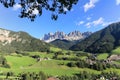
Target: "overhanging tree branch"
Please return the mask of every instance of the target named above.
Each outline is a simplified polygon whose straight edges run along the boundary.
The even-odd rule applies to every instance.
[[[16,4],[22,5],[21,6],[21,12],[19,17],[22,18],[28,18],[32,21],[34,21],[34,19],[35,19],[37,15],[41,16],[43,11],[43,9],[47,10],[52,12],[51,18],[54,20],[57,20],[58,16],[58,14],[64,14],[68,13],[66,12],[71,10],[73,5],[77,4],[78,0],[19,0],[21,1],[15,0],[0,0],[1,3],[7,8],[12,7]],[[38,11],[38,14],[34,14],[35,9],[36,10]]]

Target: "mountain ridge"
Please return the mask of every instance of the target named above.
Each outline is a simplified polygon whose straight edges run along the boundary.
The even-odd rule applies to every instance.
[[[90,36],[84,40],[76,44],[69,49],[73,50],[80,50],[93,53],[99,53],[110,52],[117,47],[120,46],[120,22],[118,22],[116,23],[110,24],[110,25],[103,29],[94,33]]]
[[[0,51],[3,52],[8,52],[23,51],[45,51],[49,50],[49,44],[46,43],[38,39],[33,37],[26,32],[22,31],[19,31],[17,32],[5,29],[0,28]]]
[[[48,42],[48,43],[53,41],[57,39],[64,40],[72,41],[77,40],[81,40],[87,37],[93,33],[91,32],[86,32],[82,33],[79,31],[74,31],[67,34],[66,34],[63,32],[58,31],[54,33],[51,33],[45,34],[43,38],[42,39],[43,41]]]

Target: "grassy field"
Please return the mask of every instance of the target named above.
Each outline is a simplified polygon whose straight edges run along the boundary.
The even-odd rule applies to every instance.
[[[120,54],[120,47],[119,47],[115,49],[110,53],[115,54]]]
[[[95,74],[100,74],[101,72],[102,71],[92,70],[94,69],[82,68],[72,67],[68,67],[65,65],[69,62],[72,62],[68,60],[55,60],[51,58],[54,56],[54,53],[48,53],[50,54],[43,52],[27,52],[28,54],[29,55],[25,56],[18,54],[12,53],[14,54],[9,55],[5,55],[5,57],[7,61],[7,62],[10,66],[10,68],[6,68],[0,67],[0,74],[3,73],[5,73],[9,71],[12,72],[14,72],[15,75],[19,74],[17,73],[26,72],[38,72],[43,71],[45,74],[55,76],[59,76],[64,75],[71,76],[75,74],[82,72],[80,71],[85,71]],[[31,57],[29,57],[33,55],[38,55],[42,58],[46,57],[50,58],[50,60],[46,60],[38,61],[37,63],[37,60]],[[102,54],[100,54],[96,57],[100,60],[105,59],[107,59],[108,56],[110,56],[106,53]],[[60,57],[67,56],[71,58],[75,58],[76,56],[77,55],[73,53],[69,55],[61,55],[57,56]],[[112,70],[118,71],[119,75],[120,73],[120,69],[115,69],[111,68],[103,71],[107,72],[112,71],[114,71]],[[56,48],[51,48],[53,51],[54,52],[60,51],[60,49]],[[86,57],[84,54],[83,56],[79,56],[80,59],[85,59]],[[64,51],[64,53],[67,53],[67,51]],[[118,48],[117,51],[119,50]]]
[[[82,71],[86,70],[91,73],[99,74],[101,72],[94,70],[93,70],[86,68],[81,68],[73,67],[71,68],[66,66],[67,63],[72,61],[62,60],[55,60],[53,59],[49,60],[45,60],[37,62],[36,59],[31,58],[30,55],[40,55],[42,58],[47,57],[51,58],[53,55],[54,54],[50,54],[39,52],[29,52],[29,56],[24,56],[15,54],[13,55],[9,55],[5,56],[6,59],[8,64],[9,64],[11,68],[6,68],[0,67],[0,73],[5,73],[9,71],[11,72],[15,72],[13,73],[16,74],[23,72],[38,72],[43,71],[45,74],[55,76],[59,76],[64,75],[71,76],[75,74],[80,73],[80,71]],[[71,57],[73,56],[72,54]]]
[[[97,57],[98,60],[103,60],[108,59],[106,58],[110,55],[107,53],[101,53],[103,54],[99,54]]]
[[[26,67],[32,66],[32,65],[36,63],[36,60],[28,56],[20,56],[22,57],[16,56],[11,56],[9,55],[4,57],[6,58],[8,64],[10,65],[10,68],[6,68],[0,67],[0,73],[4,73],[9,72],[7,71],[14,72],[16,74],[17,74],[24,71]]]
[[[62,49],[53,47],[50,47],[50,51],[54,52],[61,51],[62,51]]]
[[[37,61],[27,56],[20,57],[12,56],[6,56],[6,60],[7,58],[9,65],[10,63],[11,68],[10,69],[8,68],[0,68],[0,72],[3,73],[1,72],[6,72],[10,71],[15,73],[16,74],[23,72],[38,72],[42,71],[48,75],[60,76],[63,75],[72,76],[72,75],[80,72],[81,71],[86,70],[90,72],[96,73],[100,73],[98,71],[92,70],[85,68],[86,69],[82,68],[79,68],[75,67],[71,68],[64,65],[60,65],[62,64],[66,64],[71,61],[56,60],[48,60],[36,62]]]

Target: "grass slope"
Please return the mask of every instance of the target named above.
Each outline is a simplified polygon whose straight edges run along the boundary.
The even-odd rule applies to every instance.
[[[64,60],[55,60],[53,59],[49,60],[45,60],[37,62],[36,59],[31,58],[30,56],[33,55],[38,55],[42,58],[47,57],[51,58],[55,55],[52,53],[50,53],[48,54],[44,52],[28,52],[28,56],[24,56],[15,54],[13,55],[8,55],[4,57],[8,60],[7,61],[11,68],[6,68],[0,67],[0,73],[5,73],[9,71],[14,72],[16,74],[23,72],[38,72],[42,71],[48,75],[57,76],[65,75],[70,76],[74,75],[75,74],[82,72],[80,71],[85,71],[95,74],[100,74],[101,72],[102,71],[98,71],[86,68],[69,67],[66,66],[66,65],[69,61],[70,62],[72,61]],[[108,54],[106,53],[102,54],[100,54],[96,57],[100,60],[105,59],[108,57]],[[103,70],[106,72],[107,72],[115,70],[119,72],[120,75],[120,69],[116,69],[110,68],[112,69]],[[61,49],[57,48],[52,48],[50,49],[54,51],[53,52],[61,51]],[[77,53],[75,55],[73,51],[73,53],[68,56],[71,57],[77,57],[75,56]],[[84,55],[79,57],[79,58],[83,59],[81,58],[85,59],[87,57]],[[68,52],[63,50],[64,54],[65,53]],[[62,57],[61,55],[57,57]],[[62,65],[63,63],[64,65]]]
[[[15,68],[20,68],[32,65],[33,64],[37,61],[36,60],[27,56],[23,56],[19,57],[15,56],[6,56],[6,60],[7,58],[8,63],[11,67],[12,68],[17,69]]]
[[[81,68],[73,67],[71,68],[66,66],[67,63],[71,61],[57,60],[52,60],[54,59],[49,60],[45,60],[37,62],[36,59],[34,59],[28,56],[12,55],[8,55],[4,57],[8,60],[7,61],[11,68],[4,68],[0,67],[0,73],[5,73],[9,71],[14,72],[14,74],[17,74],[23,72],[38,72],[42,71],[48,75],[57,76],[65,75],[70,76],[71,76],[80,72],[81,71],[87,70],[88,72],[97,74],[101,73],[99,71],[93,70],[86,68]],[[29,55],[33,55],[38,54],[43,58],[46,57],[46,56],[51,58],[53,55],[54,54],[48,54],[40,52],[30,52]],[[65,64],[63,65],[60,64]]]
[[[99,54],[97,57],[98,60],[103,60],[108,59],[106,58],[110,55],[107,53],[102,53],[104,54]]]
[[[120,47],[118,47],[111,52],[113,54],[120,54]]]

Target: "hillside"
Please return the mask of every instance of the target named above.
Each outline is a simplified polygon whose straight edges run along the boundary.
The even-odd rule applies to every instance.
[[[45,51],[49,50],[49,45],[43,42],[38,39],[35,38],[29,35],[28,33],[20,31],[21,32],[16,32],[4,29],[0,29],[0,52],[9,52],[9,53],[17,51]]]
[[[63,40],[57,39],[55,40],[49,43],[51,43],[51,44],[56,46],[57,47],[61,48],[62,49],[68,49],[72,46],[77,42],[79,41],[73,41]]]
[[[84,40],[78,43],[70,48],[72,50],[80,50],[88,52],[97,53],[110,52],[118,46],[120,46],[120,22],[116,23],[114,23],[103,29],[99,31],[94,33],[90,36]]]

